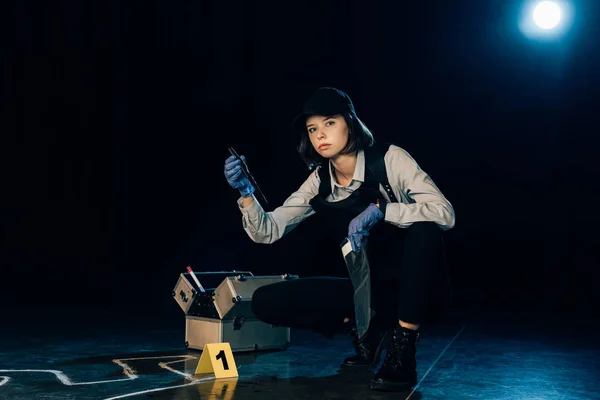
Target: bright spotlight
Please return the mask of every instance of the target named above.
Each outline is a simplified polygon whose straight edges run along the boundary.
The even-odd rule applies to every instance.
[[[550,1],[542,1],[535,7],[533,15],[533,19],[537,26],[542,29],[553,29],[560,23],[561,19],[561,10],[558,4],[554,2]]]
[[[541,1],[536,1],[530,0],[525,2],[519,18],[519,28],[524,35],[531,39],[541,41],[551,41],[560,40],[570,29],[573,23],[574,15],[574,10],[569,0]]]

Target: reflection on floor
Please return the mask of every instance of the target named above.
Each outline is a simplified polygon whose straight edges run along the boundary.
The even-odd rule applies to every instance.
[[[0,336],[0,399],[54,398],[59,399],[109,399],[132,398],[177,399],[283,399],[494,399],[600,399],[600,352],[595,337],[596,327],[580,322],[548,319],[534,316],[518,317],[509,313],[464,313],[446,322],[423,330],[418,348],[418,369],[420,382],[414,390],[400,394],[375,392],[368,389],[372,371],[360,369],[348,371],[339,368],[340,360],[353,353],[349,337],[339,336],[331,340],[312,333],[292,331],[292,347],[284,351],[234,354],[240,375],[237,379],[214,380],[213,376],[194,376],[200,353],[183,348],[183,320],[157,321],[105,318],[68,318],[12,319]]]

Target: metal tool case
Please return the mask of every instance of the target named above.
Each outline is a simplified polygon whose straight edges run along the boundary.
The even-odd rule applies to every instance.
[[[202,350],[207,343],[229,342],[233,352],[277,349],[284,349],[288,347],[290,342],[290,329],[283,327],[275,327],[257,319],[251,309],[252,296],[255,290],[262,286],[291,279],[298,279],[297,275],[290,275],[254,276],[250,271],[222,271],[218,272],[199,272],[193,273],[203,287],[204,292],[199,289],[190,273],[181,273],[172,293],[173,297],[185,314],[185,344],[189,348]]]

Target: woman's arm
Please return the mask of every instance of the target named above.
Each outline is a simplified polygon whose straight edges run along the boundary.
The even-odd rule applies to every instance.
[[[311,199],[317,195],[320,182],[317,168],[300,187],[298,190],[288,197],[282,205],[273,211],[265,212],[253,196],[247,198],[241,197],[238,201],[238,205],[243,217],[242,220],[243,228],[251,239],[257,243],[270,244],[280,239],[295,228],[302,221],[314,214],[314,211],[309,203]]]
[[[247,208],[251,205],[250,204],[254,202],[254,197],[253,195],[249,197],[241,197],[241,200],[240,198],[242,208]]]
[[[392,145],[385,156],[385,161],[388,179],[393,190],[400,203],[388,203],[385,208],[385,221],[402,228],[406,228],[415,222],[423,222],[428,221],[437,223],[442,230],[447,230],[453,228],[455,224],[455,214],[452,205],[444,196],[429,176],[421,169],[413,158],[402,148]]]

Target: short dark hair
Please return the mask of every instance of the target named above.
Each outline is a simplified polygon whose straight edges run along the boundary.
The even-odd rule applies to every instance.
[[[375,141],[372,133],[360,119],[347,113],[343,113],[342,115],[348,127],[348,142],[339,154],[346,154],[364,149],[373,145]],[[303,134],[301,132],[300,142],[297,149],[301,157],[311,170],[322,164],[326,159],[317,153],[308,137],[308,133],[305,127]]]

